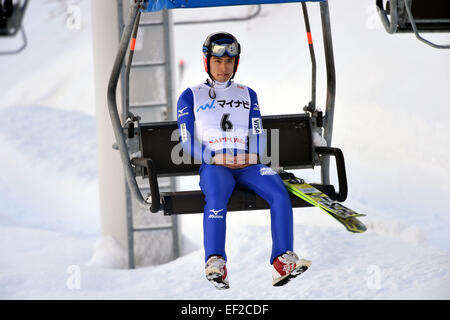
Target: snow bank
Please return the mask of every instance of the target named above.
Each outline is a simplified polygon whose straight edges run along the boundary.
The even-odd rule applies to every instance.
[[[295,249],[303,257],[313,260],[311,268],[297,279],[281,288],[271,286],[271,270],[268,262],[270,255],[270,228],[266,225],[254,225],[246,223],[254,213],[228,215],[229,231],[227,249],[229,258],[228,267],[231,289],[226,291],[216,291],[204,277],[203,250],[199,249],[164,265],[139,268],[135,270],[119,270],[96,266],[93,262],[87,264],[94,237],[75,237],[54,231],[0,226],[0,239],[4,242],[13,237],[16,244],[2,248],[0,284],[0,297],[17,298],[66,299],[270,299],[412,299],[448,299],[450,295],[449,255],[433,248],[417,246],[392,238],[379,235],[370,231],[363,235],[350,234],[340,228],[328,228],[301,224],[301,218],[295,225]],[[105,251],[114,255],[121,252],[112,242],[104,243]],[[109,261],[114,264],[121,259],[114,260],[111,256],[98,257],[102,262]]]
[[[94,254],[90,260],[87,264],[87,266],[103,268],[114,269],[123,269],[128,268],[128,255],[127,250],[120,245],[113,237],[109,236],[105,236],[96,241]]]
[[[95,134],[95,119],[84,114],[41,107],[33,107],[21,108],[0,108],[0,144],[2,148],[0,160],[2,171],[0,178],[0,218],[9,224],[36,227],[47,229],[85,234],[95,234],[99,232],[97,168]]]

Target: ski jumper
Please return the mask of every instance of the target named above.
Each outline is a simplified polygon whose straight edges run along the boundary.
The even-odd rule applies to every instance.
[[[251,153],[258,154],[261,160],[264,154],[266,137],[262,127],[261,117],[256,93],[251,89],[245,86],[231,82],[224,83],[216,82],[212,88],[207,82],[187,89],[180,96],[177,106],[177,118],[183,150],[194,157],[195,161],[202,162],[199,170],[200,180],[200,187],[205,197],[205,202],[203,223],[204,235],[205,261],[212,255],[221,255],[227,260],[225,249],[227,204],[235,186],[250,189],[267,201],[270,207],[271,217],[272,250],[270,264],[279,255],[293,250],[293,215],[291,202],[287,191],[280,177],[275,171],[263,164],[255,164],[239,169],[233,169],[218,165],[211,164],[213,155],[225,153],[236,155],[242,153]]]

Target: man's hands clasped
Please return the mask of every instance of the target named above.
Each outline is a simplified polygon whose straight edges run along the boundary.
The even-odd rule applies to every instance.
[[[243,154],[239,154],[235,156],[228,154],[218,154],[213,157],[213,164],[218,165],[224,166],[228,168],[235,169],[240,169],[255,164],[257,164],[258,160],[258,156],[255,154],[250,154],[247,153]]]

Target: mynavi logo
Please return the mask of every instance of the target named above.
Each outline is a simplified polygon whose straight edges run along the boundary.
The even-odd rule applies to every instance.
[[[223,219],[223,216],[218,214],[220,213],[220,212],[224,210],[225,209],[216,210],[212,209],[208,210],[213,213],[208,216],[208,218],[214,218],[212,219],[216,218]]]
[[[204,106],[202,105],[197,108],[196,112],[199,112],[201,110],[211,109],[215,109],[214,102],[215,104],[215,100],[212,100],[211,104],[206,103]]]

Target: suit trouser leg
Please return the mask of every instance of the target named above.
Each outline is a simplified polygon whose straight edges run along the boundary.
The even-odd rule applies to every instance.
[[[237,179],[236,183],[252,190],[268,202],[270,207],[271,217],[272,251],[270,261],[271,265],[276,257],[288,251],[293,251],[293,213],[291,201],[287,190],[282,180],[279,175],[268,167],[262,164],[257,164],[244,168]]]
[[[205,256],[205,261],[212,255],[221,255],[227,260],[225,249],[226,233],[226,224],[227,204],[235,186],[235,181],[231,169],[221,166],[203,164],[199,170],[200,178],[200,186],[205,198],[205,203],[203,221],[204,242]]]

